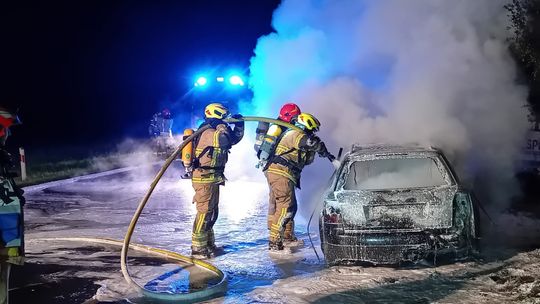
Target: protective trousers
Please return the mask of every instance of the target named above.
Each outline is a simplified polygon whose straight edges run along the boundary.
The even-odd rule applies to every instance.
[[[213,227],[218,217],[219,188],[219,184],[211,183],[205,184],[193,183],[193,187],[195,191],[193,201],[196,205],[197,212],[193,226],[192,241],[192,249],[198,250],[215,247],[215,243]]]
[[[297,210],[297,203],[295,193],[295,184],[289,178],[279,175],[271,173],[266,174],[270,190],[269,199],[269,205],[268,224],[270,232],[270,242],[281,242],[284,240],[292,240],[294,237],[294,224],[293,220]]]

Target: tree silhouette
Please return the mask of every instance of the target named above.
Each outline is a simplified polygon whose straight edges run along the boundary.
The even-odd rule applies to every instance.
[[[540,0],[512,0],[512,3],[505,5],[511,22],[508,28],[513,34],[510,40],[511,44],[510,49],[518,64],[523,76],[524,80],[530,88],[528,98],[531,114],[536,121],[540,122]]]

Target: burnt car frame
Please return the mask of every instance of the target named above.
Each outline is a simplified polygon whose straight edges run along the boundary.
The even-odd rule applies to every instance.
[[[468,257],[475,252],[478,238],[478,212],[471,193],[463,188],[449,162],[441,151],[433,147],[376,145],[364,146],[354,145],[351,151],[344,156],[340,166],[333,175],[330,186],[324,196],[324,203],[319,220],[321,245],[326,261],[330,265],[367,263],[372,264],[397,265],[407,262],[433,261],[437,265],[437,257],[448,257],[452,260]]]

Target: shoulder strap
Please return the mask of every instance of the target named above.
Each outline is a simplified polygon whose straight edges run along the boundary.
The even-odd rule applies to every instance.
[[[276,146],[280,143],[282,138],[284,137],[287,132],[292,131],[287,129],[285,132],[282,132],[276,141]],[[291,148],[285,152],[279,155],[279,156],[283,156],[288,154],[296,150],[293,146],[292,148]],[[275,152],[275,147],[274,150]]]
[[[204,149],[203,150],[199,156],[196,155],[196,150],[198,146],[201,136],[202,138],[202,133],[195,136],[192,141],[193,147],[192,159],[194,168],[199,166],[199,159],[206,151],[207,153],[206,148]],[[200,128],[208,124],[205,122],[198,127]],[[213,148],[211,147],[206,147],[209,148]]]
[[[285,152],[279,155],[279,156],[275,154],[277,147],[286,133],[290,131],[291,130],[285,129],[278,137],[275,142],[273,146],[267,162],[264,168],[263,169],[265,172],[272,163],[277,163],[278,159],[284,159],[280,156],[283,156],[292,152],[296,149],[292,148]]]

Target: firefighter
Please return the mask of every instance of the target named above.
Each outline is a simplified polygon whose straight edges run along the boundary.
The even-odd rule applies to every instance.
[[[13,178],[16,175],[11,171],[13,167],[10,154],[6,151],[5,146],[6,141],[10,132],[10,127],[19,123],[18,116],[0,107],[0,214],[0,304],[8,303],[9,276],[11,264],[22,264],[22,258],[24,254],[23,229],[23,206],[25,202],[23,195],[23,191],[15,184]]]
[[[149,130],[149,135],[155,137],[159,136],[170,137],[172,136],[172,126],[173,122],[169,108],[164,108],[162,111],[154,114],[150,123]]]
[[[156,152],[157,155],[166,154],[170,151],[168,151],[172,146],[172,127],[173,121],[170,110],[168,108],[164,108],[162,111],[154,114],[150,123],[148,130],[151,137],[155,146]]]
[[[269,249],[272,251],[284,249],[283,242],[286,236],[295,238],[292,229],[289,235],[286,235],[287,225],[293,220],[297,210],[297,202],[295,192],[295,187],[300,188],[300,175],[304,166],[313,163],[316,152],[323,157],[333,157],[327,150],[324,143],[314,134],[319,130],[320,123],[313,115],[306,113],[302,113],[297,117],[296,124],[305,131],[303,133],[296,130],[287,130],[284,135],[280,137],[275,151],[269,160],[269,165],[265,171],[270,190],[270,206],[275,206],[275,210],[273,214],[269,214],[270,235],[269,242]]]
[[[219,191],[219,186],[225,184],[226,179],[224,175],[225,166],[231,146],[236,144],[242,139],[244,132],[244,121],[233,123],[234,129],[229,126],[222,120],[230,115],[227,108],[221,104],[217,103],[211,103],[205,109],[205,121],[200,127],[207,125],[211,126],[193,140],[194,153],[192,179],[192,184],[195,191],[193,201],[196,205],[197,212],[193,227],[192,240],[192,255],[207,257],[216,251],[213,226],[217,219],[218,215]],[[232,118],[242,118],[241,114],[235,114]]]
[[[281,135],[285,134],[288,128],[275,124],[268,127],[260,144],[256,149],[259,160],[259,167],[266,168],[270,154],[274,153],[278,141]],[[299,106],[294,103],[286,103],[280,108],[278,119],[285,122],[293,124],[295,123],[298,116],[301,112]],[[284,236],[284,242],[289,243],[297,241],[297,239],[294,234],[294,220],[292,218],[286,225]],[[272,193],[270,190],[270,196],[268,210],[268,229],[271,230],[272,219],[276,210],[276,200],[272,197]]]

